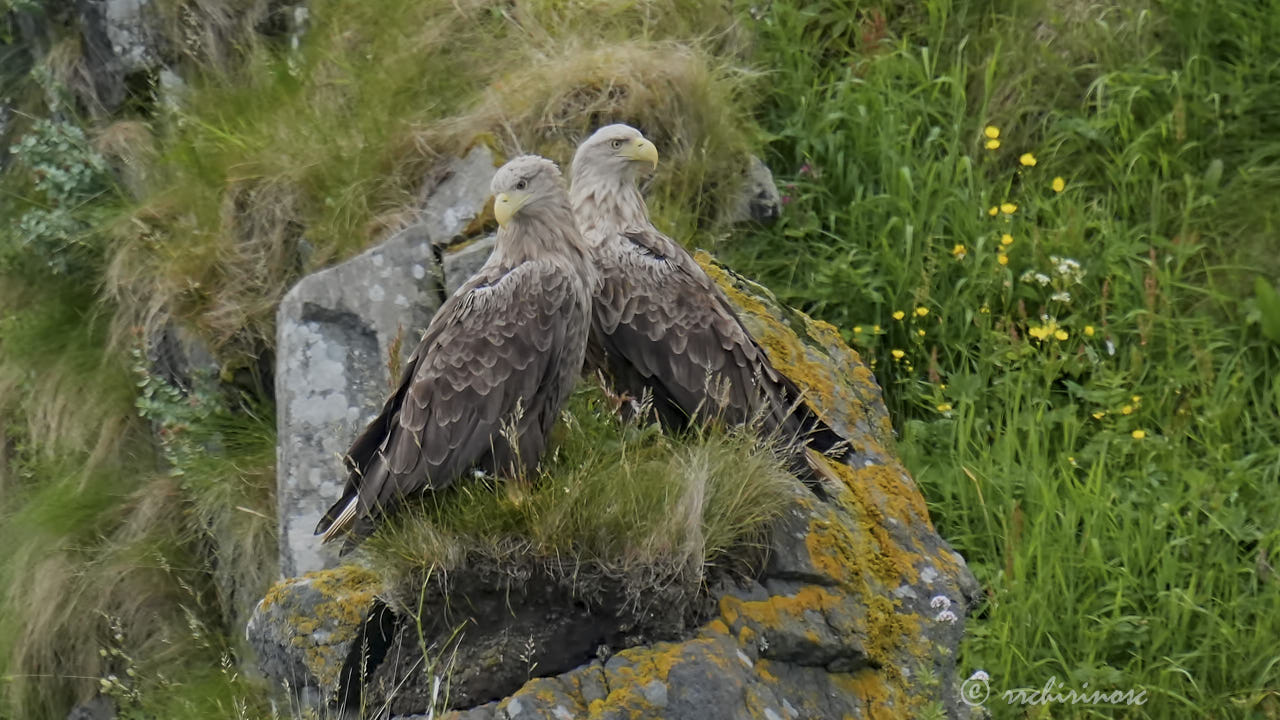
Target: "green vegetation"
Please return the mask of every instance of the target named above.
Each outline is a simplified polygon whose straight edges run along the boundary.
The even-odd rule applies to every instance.
[[[254,693],[223,659],[234,658],[244,614],[273,571],[273,418],[261,371],[271,363],[274,304],[300,275],[352,255],[401,224],[433,162],[474,142],[568,159],[573,143],[599,122],[623,118],[645,128],[665,157],[651,194],[660,224],[691,244],[707,245],[802,309],[832,322],[877,366],[909,467],[922,484],[940,531],[965,555],[989,594],[963,651],[963,667],[988,671],[995,691],[1061,680],[1074,687],[1146,687],[1151,698],[1133,717],[1280,715],[1280,592],[1273,566],[1280,539],[1280,310],[1276,196],[1280,191],[1280,11],[1274,2],[1012,0],[759,3],[315,0],[297,51],[252,1],[156,1],[184,87],[157,103],[144,82],[114,116],[99,107],[70,4],[0,1],[0,89],[13,107],[3,144],[25,143],[0,176],[0,541],[8,551],[0,561],[0,718],[58,718],[103,677],[130,716],[255,717]],[[550,477],[567,479],[585,503],[613,471],[635,478],[634,514],[595,517],[581,505],[552,503],[554,487],[467,495],[463,506],[493,532],[522,526],[548,552],[573,548],[615,523],[651,528],[663,467],[720,466],[742,439],[709,436],[676,442],[605,424],[593,398],[583,394]],[[748,147],[763,151],[789,201],[779,225],[726,238],[713,219]],[[427,509],[437,532],[406,524],[371,550],[388,572],[415,572],[403,549],[456,559],[455,509]],[[144,359],[160,330],[175,325],[194,335],[217,357],[213,374],[163,378]],[[592,545],[607,562],[646,562],[682,546],[690,568],[761,519],[747,516],[740,528],[707,528],[704,545]],[[47,14],[51,40],[40,57],[20,45],[16,13]],[[1058,714],[1111,717],[1111,708],[1058,707]],[[614,433],[618,444],[574,448],[577,439]],[[585,456],[596,474],[557,464]]]
[[[729,258],[792,302],[833,322],[877,364],[908,465],[921,483],[940,531],[965,555],[989,595],[964,649],[963,666],[989,672],[993,691],[1042,686],[1053,675],[1071,687],[1147,688],[1151,702],[1125,711],[1136,716],[1273,716],[1280,708],[1275,637],[1280,630],[1280,589],[1271,565],[1280,545],[1280,416],[1280,357],[1272,292],[1280,257],[1275,198],[1280,191],[1280,53],[1268,39],[1280,26],[1276,5],[1169,0],[1144,4],[930,2],[909,8],[854,12],[857,2],[812,11],[777,5],[759,25],[759,64],[775,69],[759,122],[777,137],[768,147],[792,198],[780,227],[731,244]],[[1053,714],[1112,717],[1115,709],[1054,708]]]
[[[395,518],[361,546],[374,569],[393,587],[418,588],[425,576],[469,565],[512,567],[531,562],[544,562],[553,574],[565,569],[584,579],[592,573],[622,580],[639,593],[670,584],[696,593],[713,565],[730,572],[748,570],[743,551],[762,546],[765,530],[783,506],[794,484],[775,448],[748,431],[705,428],[687,437],[671,438],[655,425],[617,419],[615,404],[593,385],[575,391],[553,446],[535,476],[496,487],[490,482],[467,483]]]

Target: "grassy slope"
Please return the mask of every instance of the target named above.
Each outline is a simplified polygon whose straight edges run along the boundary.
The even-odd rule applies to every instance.
[[[1280,544],[1275,518],[1280,510],[1280,353],[1252,321],[1254,272],[1274,283],[1278,249],[1276,194],[1280,189],[1280,53],[1264,39],[1280,27],[1277,7],[1170,0],[1145,6],[1056,3],[956,3],[934,0],[879,21],[873,12],[841,27],[841,12],[777,8],[760,24],[763,65],[775,68],[762,124],[779,136],[769,147],[792,199],[782,226],[731,248],[740,269],[758,274],[784,296],[838,324],[877,361],[909,465],[922,483],[941,531],[966,555],[990,596],[964,650],[963,665],[990,673],[993,690],[1041,686],[1054,675],[1070,687],[1146,687],[1152,700],[1129,713],[1154,717],[1274,715],[1280,686],[1280,588],[1270,566]],[[1053,256],[1077,259],[1085,273],[1078,284],[1059,276]],[[1114,709],[1058,708],[1053,715],[1112,717]],[[986,150],[985,125],[999,127],[1000,148]],[[1046,314],[1062,328],[1037,341]],[[1052,284],[1021,280],[1026,271],[1045,273]],[[1018,205],[1013,214],[986,212],[1005,201]],[[1034,167],[1018,162],[1024,152],[1035,154]],[[813,64],[813,47],[828,62]]]
[[[19,451],[0,481],[7,509],[0,534],[14,550],[0,564],[11,593],[0,610],[3,643],[4,717],[57,717],[94,676],[137,666],[160,716],[227,717],[247,695],[216,661],[229,651],[237,607],[262,582],[263,564],[236,562],[270,546],[270,417],[213,410],[187,442],[219,441],[230,455],[162,474],[132,407],[128,354],[104,341],[171,316],[204,336],[230,372],[270,347],[273,303],[298,273],[352,254],[397,223],[425,168],[483,128],[507,152],[522,146],[566,157],[572,139],[604,118],[630,118],[657,137],[667,160],[653,188],[663,225],[701,245],[693,230],[731,174],[724,159],[767,132],[767,152],[791,202],[781,224],[721,249],[787,299],[837,324],[878,363],[908,462],[923,484],[942,532],[967,555],[991,596],[961,661],[991,673],[994,690],[1041,685],[1053,674],[1073,686],[1147,687],[1146,716],[1275,714],[1278,596],[1269,558],[1275,555],[1280,391],[1276,348],[1254,324],[1253,272],[1277,270],[1275,193],[1280,187],[1274,5],[1183,0],[1117,5],[1045,0],[795,3],[743,8],[739,25],[720,2],[516,3],[317,0],[302,54],[288,61],[219,27],[244,60],[193,78],[183,109],[104,129],[98,145],[110,158],[134,157],[141,194],[97,233],[106,262],[69,294],[0,277],[3,296],[40,310],[12,314],[0,330],[0,403]],[[1019,280],[1026,270],[1055,276],[1053,255],[1080,260],[1081,283],[1048,288]],[[1068,339],[1028,339],[1050,314]],[[1001,148],[984,150],[983,126],[999,126]],[[98,647],[150,660],[150,667],[113,653],[99,663]],[[149,417],[186,417],[186,410],[162,406]],[[985,210],[1004,201],[1018,204],[1011,216]],[[101,288],[111,303],[100,305],[83,288]],[[100,612],[123,624],[119,641]],[[127,615],[141,597],[150,614]],[[765,76],[743,71],[745,55]],[[129,690],[115,689],[134,714]]]

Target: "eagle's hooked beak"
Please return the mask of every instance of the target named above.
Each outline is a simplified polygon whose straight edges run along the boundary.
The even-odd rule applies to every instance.
[[[494,214],[499,226],[505,226],[514,214],[519,211],[530,198],[530,194],[523,192],[505,192],[496,194],[494,204]]]
[[[659,159],[658,153],[655,144],[644,138],[637,138],[619,151],[620,155],[634,161],[644,161],[652,164],[652,168],[656,170]]]

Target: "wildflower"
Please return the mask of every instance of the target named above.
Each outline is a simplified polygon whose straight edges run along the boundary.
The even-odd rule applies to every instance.
[[[1006,233],[1001,236],[1000,242],[1004,246],[1008,246],[1012,244],[1014,240],[1011,234]]]
[[[873,325],[873,333],[875,334],[879,334],[883,331],[880,325],[876,324],[877,325]]]
[[[1136,405],[1140,403],[1141,401],[1141,396],[1139,395],[1133,395],[1131,399],[1134,404]]]
[[[1046,286],[1051,282],[1051,278],[1041,273],[1029,269],[1022,274],[1019,281],[1026,283],[1036,282],[1042,286]]]
[[[1136,429],[1131,432],[1132,437],[1136,440],[1141,440],[1145,438],[1146,434],[1144,430]]]
[[[1030,152],[1022,154],[1019,158],[1020,165],[1034,167],[1037,163],[1035,156]]]
[[[1012,214],[1016,212],[1017,208],[1016,204],[1006,202],[1000,205],[1000,210],[1005,214]]]
[[[1067,330],[1063,329],[1059,329],[1054,333],[1054,337],[1059,341],[1065,341],[1069,338],[1069,334]]]
[[[921,337],[923,337],[926,335],[926,331],[923,329],[917,329],[917,335]]]
[[[1071,297],[1069,292],[1064,291],[1060,291],[1053,294],[1050,298],[1053,301],[1065,303],[1071,303]]]
[[[952,250],[952,254],[956,259],[961,260],[965,258],[967,253],[966,247],[962,244],[955,244]]]
[[[1061,177],[1055,177],[1052,182],[1052,190],[1056,193],[1062,192],[1065,188],[1065,180]]]
[[[922,306],[920,306],[915,309],[915,314],[920,317],[926,317],[929,313],[929,308]]]
[[[1002,253],[998,255],[997,260],[1000,265],[1005,266],[1009,264],[1009,257],[1005,254]]]
[[[901,360],[905,356],[905,352],[900,349],[891,349],[891,355],[897,360]]]
[[[949,609],[952,603],[948,597],[944,595],[937,595],[931,599],[930,606],[934,609]]]
[[[1106,415],[1106,411],[1097,411],[1092,414],[1093,419],[1100,420]]]
[[[805,163],[799,168],[798,173],[800,175],[812,175],[813,171],[811,166],[809,163]]]
[[[893,319],[898,320],[902,320],[905,316],[905,312],[900,310],[896,311],[892,314]]]
[[[1089,337],[1095,336],[1095,328],[1091,325],[1086,325],[1083,330],[1084,334]]]
[[[861,326],[854,326],[853,331],[856,335],[862,333],[863,329]]]
[[[978,682],[988,682],[990,679],[989,675],[983,670],[977,670],[971,675],[969,679]]]
[[[1131,405],[1125,404],[1121,409],[1122,414],[1127,415],[1131,415],[1134,409]]]
[[[994,126],[988,126],[984,127],[984,135],[989,139],[995,139],[999,137],[1000,132],[998,128]]]
[[[1000,212],[998,206],[993,206],[987,211],[988,215],[994,217]]]
[[[945,622],[953,624],[959,620],[955,613],[950,610],[943,610],[936,616],[935,621],[940,622]]]
[[[990,310],[989,305],[983,304],[979,309],[980,314],[989,314]]]
[[[996,139],[988,139],[985,144],[985,148],[988,150],[997,150],[1000,146],[1000,141]]]
[[[946,413],[950,412],[953,408],[952,404],[948,403],[941,403],[936,406],[937,411],[941,413]],[[937,607],[936,605],[933,607]]]
[[[1074,467],[1078,467],[1078,465],[1075,457],[1073,456],[1068,456],[1067,461]]]

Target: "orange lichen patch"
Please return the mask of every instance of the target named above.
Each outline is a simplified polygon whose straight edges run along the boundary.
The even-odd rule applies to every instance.
[[[707,624],[703,629],[709,632],[719,634],[729,634],[729,628],[723,620],[717,619]]]
[[[680,643],[659,643],[652,646],[632,648],[619,653],[617,657],[626,660],[625,664],[611,664],[606,671],[608,686],[613,689],[606,698],[592,701],[587,708],[590,718],[621,712],[627,717],[651,717],[658,710],[643,696],[643,689],[656,680],[665,683],[672,668],[687,660],[710,663],[727,672],[732,669],[729,660],[732,656],[737,663],[734,651],[727,647],[723,639],[703,638]]]
[[[773,629],[781,628],[785,620],[803,620],[806,612],[812,611],[824,614],[842,604],[846,599],[831,593],[826,589],[818,586],[804,586],[792,596],[772,596],[766,600],[756,601],[747,601],[728,596],[722,597],[720,603],[721,612],[730,625],[743,618],[753,621],[761,627]]]
[[[922,698],[888,684],[880,673],[868,669],[849,674],[833,674],[832,678],[836,687],[860,699],[864,703],[867,720],[904,720],[918,716],[918,710],[924,702]]]
[[[306,614],[300,612],[287,618],[287,623],[292,632],[291,645],[303,650],[303,661],[323,687],[332,687],[336,684],[343,660],[343,644],[354,638],[379,588],[378,578],[370,570],[348,565],[332,569],[315,571],[279,582],[269,590],[263,600],[264,609],[288,600],[294,586],[304,584],[321,597],[321,601],[310,606]],[[322,629],[330,632],[321,645],[311,635]]]
[[[754,670],[759,677],[766,682],[773,684],[778,682],[778,677],[771,672],[772,663],[767,660],[758,660],[754,666]]]

